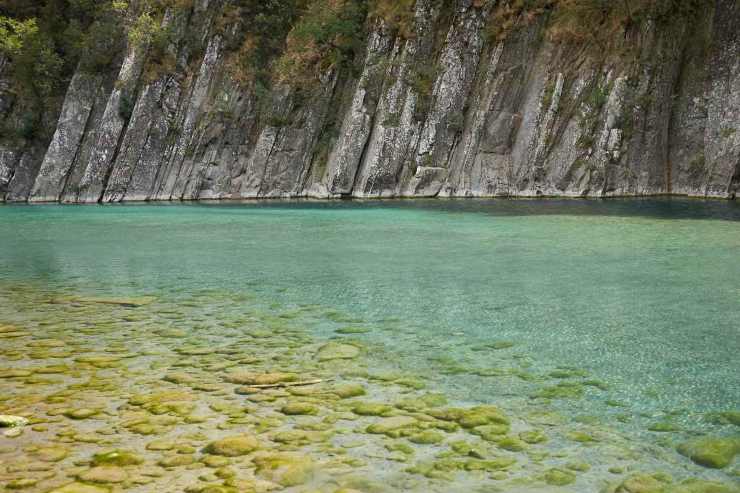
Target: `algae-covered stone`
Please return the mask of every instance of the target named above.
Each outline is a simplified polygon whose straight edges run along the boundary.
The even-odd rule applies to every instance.
[[[31,371],[18,369],[0,369],[0,379],[11,378],[22,378],[29,377],[33,374]]]
[[[77,409],[70,409],[64,412],[63,415],[71,419],[77,420],[81,420],[90,418],[99,414],[100,410],[96,409],[84,408]]]
[[[392,452],[400,452],[406,455],[412,455],[416,452],[413,447],[403,442],[397,443],[387,443],[385,446],[386,449]]]
[[[79,474],[78,477],[81,481],[88,483],[122,483],[128,479],[128,475],[123,468],[116,466],[97,466]]]
[[[157,464],[162,467],[169,468],[187,466],[195,463],[195,456],[188,454],[179,454],[165,457],[158,461]]]
[[[740,411],[726,411],[724,412],[716,413],[709,416],[709,420],[715,424],[728,425],[740,426]]]
[[[523,450],[526,448],[526,444],[521,440],[515,437],[505,437],[497,442],[498,447],[502,449],[514,452],[518,452]]]
[[[22,478],[9,481],[5,484],[5,488],[11,490],[20,490],[25,489],[32,488],[38,484],[39,480],[32,478]]]
[[[673,432],[680,431],[681,428],[674,424],[669,422],[658,422],[653,424],[648,427],[648,431],[659,432]]]
[[[305,444],[314,441],[320,441],[325,436],[320,433],[301,430],[287,430],[277,432],[271,437],[272,441],[279,443],[290,444]]]
[[[370,332],[370,329],[365,327],[347,326],[349,327],[345,327],[337,329],[336,332],[343,335],[362,334]]]
[[[254,458],[253,462],[256,464],[258,475],[268,480],[279,484],[284,487],[289,487],[301,485],[309,481],[313,473],[314,465],[310,457],[304,455],[283,453],[269,453]]]
[[[591,467],[588,463],[580,462],[570,462],[566,464],[566,468],[573,471],[581,472],[585,472],[590,471]]]
[[[226,485],[212,484],[206,485],[200,485],[186,488],[184,493],[241,493],[243,492],[250,493],[254,491],[253,487],[248,489],[246,488],[240,489],[236,487]]]
[[[159,440],[155,440],[147,444],[146,449],[153,451],[162,451],[171,450],[176,447],[176,443],[170,440],[163,439]]]
[[[103,465],[109,465],[122,466],[137,465],[143,463],[143,459],[133,453],[123,450],[112,450],[96,454],[92,457],[92,463],[94,466]]]
[[[316,415],[319,411],[318,407],[310,403],[306,402],[289,402],[283,406],[280,410],[281,413],[288,415]]]
[[[497,341],[489,345],[491,348],[497,350],[505,349],[513,347],[515,343],[511,341]]]
[[[667,493],[664,489],[667,483],[665,479],[659,475],[651,475],[642,473],[638,473],[629,477],[615,487],[612,488],[608,491],[615,493]]]
[[[567,382],[562,382],[554,386],[544,388],[532,396],[534,397],[538,397],[550,399],[576,399],[582,397],[584,392],[582,383],[566,381]]]
[[[106,487],[102,486],[81,483],[79,482],[74,482],[64,486],[53,489],[47,493],[109,493],[110,489]]]
[[[410,436],[409,441],[419,444],[434,444],[438,443],[443,442],[445,437],[441,433],[430,430],[426,430],[419,433]]]
[[[689,479],[679,484],[671,485],[670,488],[670,492],[664,490],[662,493],[740,493],[740,488],[733,486],[716,482],[696,479]]]
[[[595,437],[588,433],[580,431],[574,431],[567,434],[569,439],[580,443],[588,443],[597,441]]]
[[[507,425],[509,424],[509,420],[500,409],[494,406],[478,406],[464,410],[457,421],[463,428],[474,428],[478,426],[482,426],[492,424],[502,424]]]
[[[64,459],[68,456],[69,452],[67,448],[60,446],[45,446],[37,449],[33,452],[33,456],[37,459],[43,462],[56,462],[60,461]]]
[[[360,402],[353,405],[352,412],[359,415],[366,416],[386,416],[392,413],[393,409],[391,406],[384,404],[380,403],[368,402]]]
[[[515,464],[516,463],[516,459],[512,457],[499,457],[489,460],[468,460],[465,464],[465,469],[469,471],[483,470],[491,472],[506,469]]]
[[[181,372],[171,372],[162,377],[163,380],[171,383],[183,385],[191,385],[196,383],[197,379],[191,375],[187,373]]]
[[[411,417],[405,416],[395,416],[397,417],[386,418],[379,421],[368,426],[366,430],[368,433],[375,434],[396,435],[399,430],[412,427],[417,423],[417,420]]]
[[[259,373],[244,371],[235,372],[229,373],[224,377],[227,382],[242,385],[273,385],[288,382],[293,382],[297,380],[299,376],[294,373],[273,372],[271,373]]]
[[[487,441],[498,442],[502,436],[507,434],[510,428],[508,424],[493,424],[491,425],[478,426],[471,430],[472,433],[479,436],[483,439]]]
[[[320,347],[315,357],[320,361],[327,361],[339,359],[353,359],[360,355],[360,349],[354,345],[336,342],[330,342]]]
[[[556,468],[552,468],[545,472],[544,479],[547,484],[555,486],[565,486],[571,484],[576,481],[576,476],[572,473],[568,471],[561,469]]]
[[[526,443],[531,444],[537,444],[546,442],[548,439],[546,435],[542,431],[538,430],[532,430],[523,432],[519,433],[519,438]]]
[[[211,468],[220,468],[228,465],[231,463],[231,459],[223,456],[207,455],[200,460],[204,465]]]
[[[24,426],[28,424],[28,419],[20,416],[8,415],[0,415],[0,427],[17,427]]]
[[[730,464],[740,449],[740,438],[717,438],[709,437],[685,442],[677,447],[679,453],[689,458],[694,462],[705,467],[712,468],[724,468]]]
[[[76,297],[60,298],[56,298],[51,301],[53,303],[63,303],[65,302],[87,304],[94,304],[115,305],[128,308],[135,308],[145,306],[155,302],[157,298],[153,296],[129,297],[109,297],[90,297],[74,296]]]
[[[259,441],[254,437],[250,435],[240,435],[226,438],[212,442],[206,447],[204,451],[209,454],[231,457],[246,455],[256,450],[260,447]]]
[[[339,385],[333,388],[331,392],[343,399],[361,396],[365,395],[366,391],[364,386],[360,384],[346,384],[342,385]]]

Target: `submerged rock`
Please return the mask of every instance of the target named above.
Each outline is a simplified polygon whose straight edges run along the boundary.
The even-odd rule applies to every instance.
[[[563,486],[568,485],[575,482],[576,478],[575,474],[565,470],[556,468],[552,468],[545,473],[544,479],[547,484],[555,486]]]
[[[94,485],[86,484],[78,482],[74,482],[58,488],[55,488],[47,493],[109,493],[110,489],[106,487]]]
[[[92,457],[92,463],[94,466],[103,465],[110,465],[121,466],[138,465],[143,463],[143,459],[134,453],[123,450],[112,450],[96,454]]]
[[[71,419],[78,420],[88,419],[89,418],[95,416],[100,413],[100,410],[95,409],[83,408],[78,409],[71,409],[64,412],[63,415]]]
[[[635,474],[625,480],[614,489],[609,490],[614,493],[661,493],[666,485],[665,478],[658,475],[655,476],[646,474]]]
[[[716,482],[696,479],[689,479],[679,484],[671,485],[670,487],[666,487],[661,493],[740,493],[740,488],[736,486],[733,486]]]
[[[352,412],[359,415],[364,416],[386,416],[393,412],[393,408],[390,406],[385,404],[372,402],[360,402],[355,404],[352,408]]]
[[[526,448],[526,444],[518,438],[514,437],[505,437],[497,442],[497,446],[502,449],[514,452],[522,451]]]
[[[100,483],[122,483],[128,479],[128,475],[123,468],[115,466],[96,466],[78,475],[78,479],[85,482]]]
[[[320,361],[327,361],[339,359],[353,359],[360,355],[360,349],[356,346],[349,344],[334,342],[330,342],[320,347],[315,357]]]
[[[724,412],[716,413],[709,416],[709,420],[714,423],[718,424],[740,426],[740,411],[726,411]]]
[[[319,411],[318,407],[310,403],[304,402],[289,402],[280,409],[280,412],[286,415],[316,415]]]
[[[225,377],[226,382],[242,385],[270,385],[287,382],[293,382],[297,380],[298,375],[291,373],[274,372],[272,373],[258,373],[252,372],[241,371],[229,373]]]
[[[28,419],[20,416],[8,415],[0,415],[0,427],[17,427],[24,426],[28,424]]]
[[[86,297],[78,297],[56,298],[52,299],[50,302],[55,304],[62,303],[96,304],[115,305],[133,308],[148,305],[156,301],[157,298],[152,296],[144,296],[142,297],[134,297],[120,298],[112,297],[108,298]]]
[[[338,385],[330,391],[343,399],[361,396],[365,395],[366,393],[365,387],[360,384],[346,384],[342,385]]]
[[[248,435],[240,435],[226,438],[209,443],[203,451],[209,454],[230,457],[246,455],[260,448],[260,443],[254,436]]]
[[[165,457],[157,462],[158,465],[167,468],[187,466],[192,464],[196,462],[194,456],[189,454],[180,454],[176,455]]]
[[[442,442],[445,438],[443,434],[430,430],[426,430],[419,433],[410,436],[408,441],[418,444],[436,444]]]
[[[253,458],[254,462],[257,466],[257,474],[284,487],[289,487],[301,485],[309,481],[313,473],[315,465],[309,456],[299,454],[279,453],[270,453]]]
[[[519,433],[519,438],[523,441],[529,444],[537,444],[547,442],[548,438],[542,431],[538,430],[532,430]]]
[[[17,479],[9,481],[5,486],[6,489],[13,490],[21,490],[31,488],[37,485],[39,481],[38,479],[28,478],[20,478],[22,479]]]
[[[387,418],[383,419],[376,423],[369,425],[366,430],[368,433],[375,434],[383,434],[391,436],[396,435],[399,430],[406,428],[412,427],[417,424],[417,419],[407,416],[397,416],[395,417]]]
[[[694,462],[705,467],[719,469],[728,466],[733,460],[735,456],[740,450],[740,438],[717,438],[709,437],[690,441],[682,444],[677,447],[678,452],[689,458]]]
[[[37,459],[43,462],[57,462],[62,460],[66,458],[69,453],[69,449],[59,446],[49,446],[47,447],[42,447],[38,449],[33,452],[33,456]]]

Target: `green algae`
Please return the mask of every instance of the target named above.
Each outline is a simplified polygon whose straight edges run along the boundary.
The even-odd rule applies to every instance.
[[[212,442],[205,447],[204,452],[209,454],[230,457],[234,457],[246,455],[260,448],[260,443],[255,437],[248,435],[241,435],[228,437]]]
[[[116,449],[95,454],[92,458],[92,462],[93,466],[106,465],[122,466],[137,465],[143,463],[143,459],[134,453],[124,450]]]
[[[576,479],[576,475],[571,472],[563,469],[553,468],[545,472],[544,479],[547,484],[554,486],[565,486],[574,483]]]
[[[280,412],[286,415],[292,416],[297,415],[315,415],[319,413],[319,408],[315,405],[311,403],[305,402],[289,402],[280,408]]]
[[[677,447],[679,453],[689,458],[697,464],[710,468],[720,469],[729,465],[740,450],[740,438],[721,438],[707,437],[683,443]]]
[[[371,402],[357,402],[352,405],[351,409],[353,413],[362,416],[389,416],[393,411],[393,407],[386,404]]]
[[[345,384],[341,385],[338,385],[332,388],[331,392],[335,394],[342,399],[345,399],[362,396],[366,395],[366,390],[364,386],[360,384]]]
[[[110,489],[106,487],[98,485],[93,485],[76,482],[74,482],[66,485],[49,491],[48,493],[109,493]]]
[[[441,442],[445,440],[445,436],[443,434],[430,430],[426,430],[419,433],[413,434],[407,439],[412,442],[418,444],[436,444]]]
[[[284,487],[288,487],[297,486],[306,483],[311,477],[315,469],[315,465],[312,459],[308,456],[299,454],[281,453],[266,453],[253,459],[257,467],[257,474]]]

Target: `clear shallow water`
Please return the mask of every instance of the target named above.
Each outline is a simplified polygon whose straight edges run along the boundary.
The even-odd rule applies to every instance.
[[[284,303],[318,303],[340,309],[368,323],[395,317],[416,336],[406,340],[409,358],[429,359],[434,346],[419,354],[416,344],[437,337],[445,355],[469,355],[469,347],[492,340],[509,340],[526,349],[537,363],[582,367],[625,387],[620,389],[638,407],[650,391],[660,408],[704,411],[740,408],[740,282],[740,208],[732,202],[644,201],[399,202],[358,204],[280,203],[236,205],[182,205],[94,207],[0,207],[0,262],[3,279],[35,279],[60,286],[130,295],[221,288],[262,293]]]
[[[428,389],[442,392],[459,402],[492,402],[510,410],[547,406],[580,423],[604,423],[650,445],[664,438],[647,430],[652,423],[670,421],[687,433],[734,434],[733,428],[720,427],[702,418],[707,413],[740,409],[740,207],[734,203],[675,200],[616,200],[606,201],[430,201],[346,203],[277,202],[238,204],[87,206],[0,206],[0,282],[9,287],[17,283],[98,296],[154,296],[173,299],[209,289],[248,294],[277,311],[315,305],[337,312],[305,322],[305,331],[318,338],[336,337],[336,329],[349,326],[366,330],[350,337],[370,347],[370,369],[411,371],[428,379]],[[577,381],[582,396],[542,402],[542,391],[565,381]],[[0,313],[9,318],[14,311],[5,305]]]

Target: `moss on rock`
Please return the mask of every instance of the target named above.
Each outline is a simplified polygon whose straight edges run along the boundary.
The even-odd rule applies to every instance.
[[[721,438],[707,437],[683,443],[677,447],[679,453],[689,458],[694,462],[705,467],[720,469],[729,465],[740,450],[740,438]]]
[[[228,457],[234,457],[246,455],[260,448],[260,442],[253,436],[244,434],[225,438],[212,442],[204,448],[204,452],[212,455],[216,455]]]

